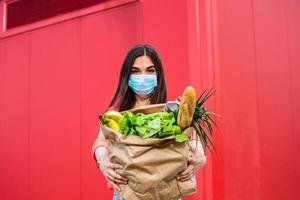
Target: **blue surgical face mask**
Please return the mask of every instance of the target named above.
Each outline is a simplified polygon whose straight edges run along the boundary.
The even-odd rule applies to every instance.
[[[153,94],[155,87],[157,87],[157,80],[156,75],[130,75],[128,82],[128,86],[138,95],[144,98],[148,98],[149,97]]]

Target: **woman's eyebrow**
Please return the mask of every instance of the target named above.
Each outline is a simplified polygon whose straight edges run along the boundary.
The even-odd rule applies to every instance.
[[[140,70],[140,68],[132,66],[132,69]],[[148,66],[146,69],[156,68],[154,66]]]
[[[139,70],[139,68],[138,67],[134,67],[133,65],[132,69],[136,69]]]

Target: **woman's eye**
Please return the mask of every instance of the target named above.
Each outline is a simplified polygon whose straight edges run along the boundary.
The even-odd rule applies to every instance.
[[[139,71],[133,70],[132,69],[131,73],[137,73]]]
[[[147,70],[151,73],[154,73],[156,71],[153,69]]]

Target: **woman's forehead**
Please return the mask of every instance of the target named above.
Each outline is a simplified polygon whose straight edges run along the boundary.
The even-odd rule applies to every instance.
[[[146,69],[150,67],[154,67],[154,65],[151,59],[147,56],[140,56],[136,58],[133,64],[133,67],[136,68],[142,69]]]

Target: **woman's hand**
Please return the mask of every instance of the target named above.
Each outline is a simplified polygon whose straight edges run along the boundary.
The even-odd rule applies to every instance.
[[[121,165],[116,163],[112,163],[109,159],[107,154],[100,158],[100,162],[99,167],[103,174],[106,180],[113,185],[116,189],[120,191],[121,189],[119,185],[122,184],[127,184],[127,178],[119,174],[114,170],[117,169],[121,169],[124,167]]]
[[[176,179],[179,181],[186,181],[195,175],[195,174],[201,167],[205,165],[206,161],[206,157],[204,154],[203,148],[202,147],[201,142],[198,141],[198,143],[196,146],[196,141],[194,140],[192,140],[192,144],[190,144],[191,149],[195,149],[194,151],[192,150],[188,160],[188,167],[183,171],[177,175]],[[192,147],[196,147],[197,148],[192,148]]]

